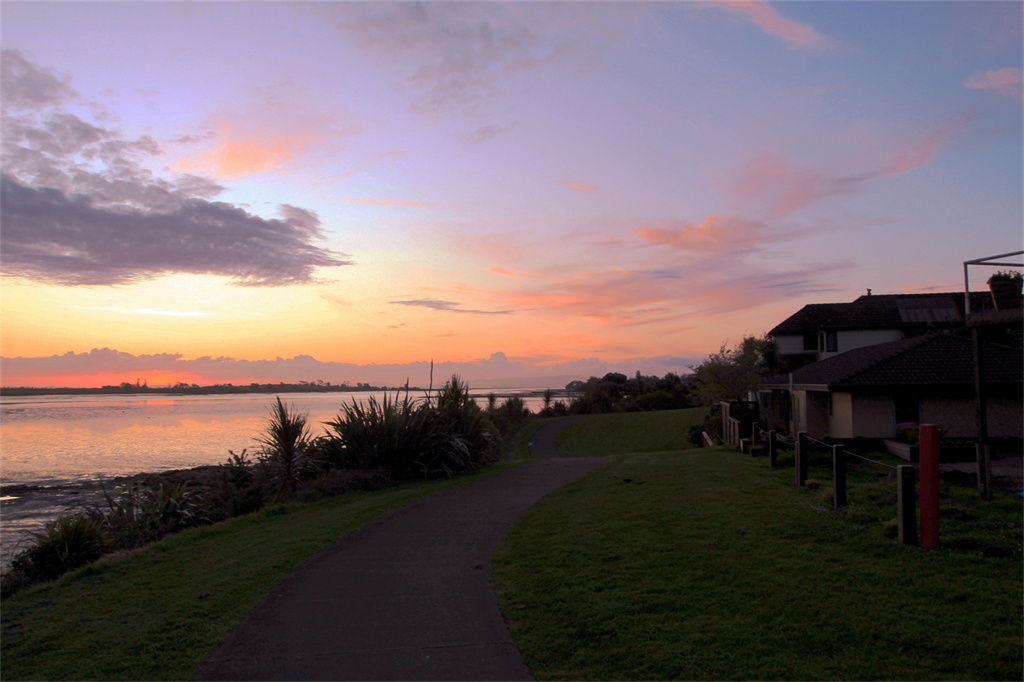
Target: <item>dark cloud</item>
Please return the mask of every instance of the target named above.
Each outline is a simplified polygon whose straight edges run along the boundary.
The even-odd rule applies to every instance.
[[[430,114],[453,108],[472,109],[497,91],[499,80],[560,59],[576,48],[560,37],[554,25],[560,20],[559,13],[547,5],[529,3],[391,2],[385,3],[327,3],[317,7],[327,20],[401,74],[404,83],[417,93],[412,108]]]
[[[169,178],[156,176],[146,165],[159,160],[160,146],[147,135],[132,140],[56,107],[75,95],[66,82],[28,61],[18,52],[5,49],[2,200],[0,214],[3,230],[0,252],[5,275],[64,285],[119,285],[175,273],[209,274],[231,278],[235,285],[272,286],[314,282],[316,268],[351,264],[346,256],[313,243],[323,236],[318,216],[311,211],[286,204],[280,206],[281,219],[266,219],[226,203],[212,201],[225,188],[207,178],[186,174]],[[6,107],[8,92],[15,93],[14,106]]]
[[[393,301],[392,304],[416,307],[423,307],[441,311],[477,315],[501,315],[510,314],[517,311],[511,310],[486,311],[460,308],[458,304],[454,302],[431,299],[416,299],[418,300],[398,301]]]
[[[0,213],[3,225],[2,257],[5,274],[67,285],[102,285],[125,284],[169,273],[210,274],[228,276],[240,285],[277,285],[310,282],[315,268],[348,264],[337,254],[307,243],[315,216],[306,211],[300,220],[264,220],[228,204],[195,199],[183,202],[173,211],[157,212],[97,206],[87,196],[68,196],[59,189],[26,187],[4,173],[0,182]]]
[[[3,93],[3,111],[38,110],[60,104],[75,97],[77,93],[71,88],[68,78],[56,75],[51,69],[44,69],[30,62],[19,50],[4,48],[0,53],[0,83]]]
[[[513,124],[508,126],[492,125],[482,126],[469,135],[469,140],[474,143],[481,144],[488,142],[514,129],[517,124]]]

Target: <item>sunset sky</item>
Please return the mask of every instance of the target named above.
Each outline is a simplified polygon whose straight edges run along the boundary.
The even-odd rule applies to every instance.
[[[475,382],[516,378],[581,378],[607,372],[680,373],[726,343],[763,333],[807,303],[851,300],[866,292],[963,291],[962,261],[1022,249],[1022,2],[761,2],[398,3],[101,3],[3,2],[2,295],[2,385],[99,385],[143,378],[151,384],[313,380],[426,384],[430,360]],[[990,271],[979,267],[971,288],[981,289]]]

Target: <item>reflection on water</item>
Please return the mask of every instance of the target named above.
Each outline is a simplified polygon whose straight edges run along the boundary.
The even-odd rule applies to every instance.
[[[271,394],[139,397],[85,396],[4,397],[0,403],[0,438],[2,474],[0,481],[0,536],[5,560],[13,541],[62,511],[90,497],[91,491],[80,486],[98,479],[224,463],[230,450],[254,449],[254,438],[264,427],[275,396]],[[383,392],[282,394],[282,401],[306,413],[315,436],[325,432],[322,423],[336,418],[341,405],[383,396]],[[528,407],[536,411],[543,401],[536,392],[509,390],[495,393],[522,394]],[[486,398],[478,397],[478,404],[486,405]]]

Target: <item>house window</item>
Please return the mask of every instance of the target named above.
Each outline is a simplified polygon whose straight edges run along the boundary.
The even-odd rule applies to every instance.
[[[828,394],[828,413],[830,417],[834,417],[834,397],[831,391]]]
[[[816,351],[818,347],[817,335],[818,334],[814,333],[803,334],[803,351]]]
[[[826,331],[826,352],[837,352],[837,331]]]
[[[897,424],[909,423],[918,424],[920,417],[920,401],[918,397],[913,395],[899,395],[894,398],[895,406],[895,420]]]

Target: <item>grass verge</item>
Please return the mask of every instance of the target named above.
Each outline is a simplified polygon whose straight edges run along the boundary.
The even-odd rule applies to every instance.
[[[999,516],[1017,539],[1015,559],[987,559],[955,546],[928,552],[884,538],[880,523],[864,524],[822,507],[819,491],[797,489],[785,473],[768,471],[765,461],[722,449],[615,454],[604,467],[549,496],[524,516],[503,540],[495,556],[495,577],[501,607],[517,645],[537,679],[1022,679],[1022,589],[1020,551],[1020,499],[995,501],[989,523]],[[604,417],[575,424],[587,433],[564,432],[579,455],[621,450],[629,440],[625,423]]]
[[[558,435],[558,448],[564,456],[573,457],[607,456],[629,452],[648,452],[685,449],[691,446],[688,439],[689,428],[702,423],[707,413],[706,407],[676,410],[598,415],[585,417],[566,426]]]
[[[123,558],[108,559],[71,573],[56,582],[30,588],[4,601],[0,641],[4,680],[33,679],[189,679],[237,623],[288,573],[321,550],[369,522],[417,500],[510,468],[511,463],[501,463],[475,474],[448,480],[408,484],[380,491],[352,493],[310,504],[277,505],[224,523],[181,532]]]

